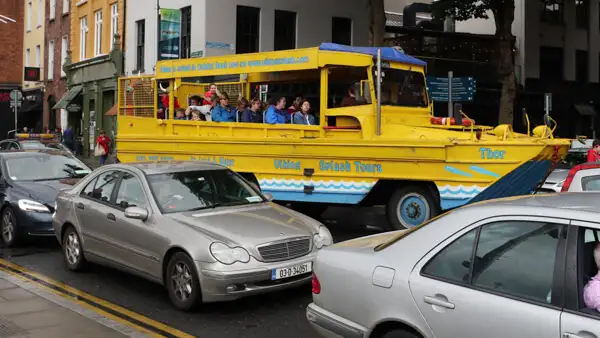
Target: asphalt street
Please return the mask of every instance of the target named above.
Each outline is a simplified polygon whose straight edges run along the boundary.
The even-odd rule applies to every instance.
[[[35,241],[15,249],[0,248],[0,257],[6,260],[90,294],[113,303],[197,337],[283,337],[290,338],[297,337],[308,338],[317,336],[305,319],[305,310],[311,299],[310,285],[295,289],[265,295],[261,295],[225,303],[207,304],[194,313],[181,312],[172,307],[165,290],[161,286],[115,270],[93,265],[88,271],[81,273],[71,273],[64,268],[60,249],[54,240]],[[336,242],[380,232],[376,225],[387,224],[382,213],[379,209],[331,208],[323,216],[324,222],[331,230]]]

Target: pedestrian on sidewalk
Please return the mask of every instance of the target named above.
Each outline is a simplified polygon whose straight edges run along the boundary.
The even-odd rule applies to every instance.
[[[99,135],[96,141],[95,156],[99,157],[101,166],[105,164],[109,154],[110,137],[106,136],[104,130],[100,130]]]
[[[587,154],[587,158],[586,162],[596,162],[600,161],[600,140],[594,140],[592,145],[592,149],[589,150]]]

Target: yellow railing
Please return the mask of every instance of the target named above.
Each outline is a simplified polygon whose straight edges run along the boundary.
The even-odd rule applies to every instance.
[[[119,115],[123,115],[141,117],[153,117],[155,116],[158,97],[156,89],[156,83],[151,76],[137,76],[135,77],[121,77],[118,81],[118,111]]]

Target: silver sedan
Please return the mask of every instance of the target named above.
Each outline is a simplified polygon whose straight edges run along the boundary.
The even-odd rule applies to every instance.
[[[161,163],[118,164],[105,166],[93,172],[71,189],[61,192],[57,198],[53,224],[57,238],[62,244],[66,266],[76,272],[92,261],[124,270],[164,285],[174,305],[179,309],[188,310],[198,303],[232,300],[248,295],[283,289],[310,282],[313,260],[319,249],[332,244],[332,237],[327,228],[313,219],[270,202],[257,188],[229,169],[215,164],[201,162]]]
[[[569,337],[600,337],[600,295],[598,291],[600,276],[593,252],[600,250],[600,211],[598,207],[599,193],[535,195],[479,203],[450,212],[422,226],[405,231],[377,235],[336,244],[320,252],[316,258],[313,281],[313,302],[307,308],[307,319],[324,337],[371,338],[442,338]]]

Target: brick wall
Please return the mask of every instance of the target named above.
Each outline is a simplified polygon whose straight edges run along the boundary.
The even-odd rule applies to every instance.
[[[24,0],[0,0],[0,14],[16,20],[16,23],[7,21],[7,24],[0,22],[0,45],[2,49],[0,53],[0,85],[12,85],[21,86],[24,71],[23,66],[23,47],[24,25]]]
[[[47,74],[44,74],[45,83],[44,106],[44,115],[43,113],[44,126],[53,126],[50,122],[51,108],[49,101],[58,102],[66,92],[66,78],[62,77],[62,37],[70,35],[70,9],[63,13],[63,0],[56,0],[55,16],[53,20],[50,17],[50,1],[46,0],[46,8],[45,17],[46,21],[45,34],[45,40],[46,52],[44,56],[44,70]],[[48,64],[50,55],[53,53],[54,59],[54,66],[52,80],[48,80],[50,68]],[[60,110],[55,112],[55,126],[60,128]],[[52,39],[54,42],[54,50],[50,50],[49,46]],[[67,43],[67,48],[69,47],[69,43]]]

